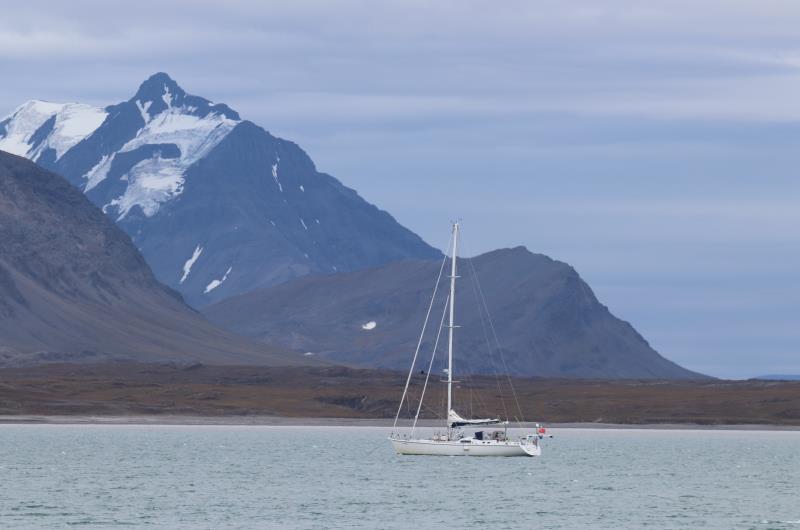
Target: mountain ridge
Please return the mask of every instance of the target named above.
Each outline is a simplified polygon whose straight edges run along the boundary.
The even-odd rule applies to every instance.
[[[492,251],[473,258],[459,259],[460,280],[457,289],[455,346],[457,353],[456,373],[494,373],[502,370],[517,376],[592,378],[677,379],[705,379],[704,375],[691,372],[660,356],[629,323],[617,318],[598,299],[572,266],[520,247]],[[328,360],[365,367],[407,370],[418,340],[441,261],[405,261],[365,270],[321,276],[308,276],[225,300],[202,309],[210,321],[233,331],[300,351],[309,351]],[[426,368],[444,306],[447,288],[440,286],[429,326],[421,351],[420,368]],[[484,301],[491,312],[503,355],[499,358],[491,327],[478,309]],[[445,366],[441,346],[433,367],[438,371]]]
[[[383,343],[375,339],[384,333],[384,322],[340,322],[326,329],[334,343],[327,346],[314,322],[305,322],[309,330],[294,330],[288,338],[279,329],[248,329],[247,321],[231,322],[223,314],[218,321],[233,329],[275,340],[302,353],[309,350],[334,361],[404,369],[405,360],[375,358],[375,348],[389,348],[392,357],[413,343],[410,323],[419,311],[423,273],[443,254],[329,174],[319,171],[310,156],[295,143],[272,135],[264,128],[243,118],[232,108],[186,92],[168,74],[158,72],[143,82],[130,99],[100,109],[79,104],[25,103],[0,123],[0,148],[6,145],[47,168],[62,174],[127,234],[159,281],[178,292],[191,305],[215,316],[221,302],[255,293],[254,301],[265,292],[283,296],[289,312],[304,318],[320,311],[314,307],[297,308],[300,297],[287,291],[311,284],[329,293],[325,300],[310,292],[302,295],[336,311],[336,301],[360,294],[359,304],[369,304],[393,317],[400,334]],[[496,304],[507,313],[510,335],[530,342],[515,344],[515,371],[538,376],[533,363],[552,376],[696,377],[659,356],[629,323],[616,319],[570,266],[516,246],[477,257],[493,283]],[[382,281],[394,286],[395,308],[377,305],[369,300],[384,294]],[[381,274],[388,270],[404,274],[409,285],[399,285]],[[292,329],[293,323],[257,303],[253,306]],[[567,331],[585,334],[582,344]],[[626,356],[633,369],[614,360]],[[511,279],[517,274],[528,283],[514,283]],[[336,290],[338,281],[345,281],[346,291]],[[466,346],[480,348],[474,336]],[[9,300],[18,295],[9,287]],[[547,326],[562,332],[550,334]]]
[[[25,158],[0,152],[0,319],[0,366],[56,361],[95,362],[115,360],[192,363],[200,362],[277,365],[305,365],[311,361],[281,349],[251,341],[216,328],[185,304],[177,292],[157,282],[145,261],[126,235],[79,191],[60,177],[37,166]]]
[[[145,80],[131,98],[120,103],[85,112],[104,120],[76,143],[73,136],[67,149],[52,149],[54,128],[46,123],[66,120],[57,116],[65,105],[34,105],[36,113],[21,115],[22,106],[0,123],[0,149],[6,146],[67,178],[129,234],[161,282],[179,291],[192,306],[202,306],[235,294],[275,284],[304,274],[356,270],[397,260],[438,258],[442,253],[330,175],[318,171],[310,157],[297,144],[271,135],[267,130],[240,117],[232,108],[188,93],[163,71]]]

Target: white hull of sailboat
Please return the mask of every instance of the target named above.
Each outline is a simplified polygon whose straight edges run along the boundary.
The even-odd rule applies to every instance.
[[[445,327],[445,318],[449,310],[449,323],[446,327],[448,335],[448,362],[444,372],[447,376],[446,434],[439,433],[428,439],[399,436],[394,433],[389,438],[396,452],[403,455],[460,456],[488,456],[503,457],[526,456],[541,456],[541,449],[536,435],[530,435],[513,440],[508,439],[506,429],[492,433],[487,437],[483,431],[477,431],[472,437],[463,436],[461,428],[473,429],[482,426],[508,424],[508,420],[502,421],[498,418],[462,418],[453,407],[453,385],[454,329],[460,326],[455,325],[454,314],[456,290],[459,223],[455,222],[453,226],[450,281],[450,292],[444,307],[430,362],[414,420],[415,427],[421,410],[425,393],[442,331]],[[447,258],[442,263],[414,355],[393,426],[396,428],[403,404],[408,396],[408,390],[429,320]],[[493,332],[494,328],[484,300],[481,300]],[[492,348],[487,339],[487,344],[491,353]],[[537,430],[537,435],[544,432]]]
[[[443,441],[428,439],[404,439],[392,438],[391,441],[397,453],[404,455],[458,456],[491,456],[502,457],[525,456],[541,456],[541,447],[537,444],[527,442],[523,443],[512,441],[479,441],[468,443],[463,443],[457,440]]]

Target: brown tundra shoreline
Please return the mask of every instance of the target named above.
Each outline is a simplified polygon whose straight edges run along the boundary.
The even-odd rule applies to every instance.
[[[57,364],[0,369],[0,423],[143,424],[210,425],[298,425],[391,426],[407,374],[380,370],[365,370],[341,367],[301,368],[111,363],[92,365]],[[473,375],[455,393],[464,413],[478,416],[499,414],[515,424],[518,418],[566,427],[621,428],[735,428],[739,429],[800,428],[800,382],[766,381],[719,381],[585,380],[513,378],[511,382],[518,398],[519,408],[510,391],[508,379]],[[443,398],[442,385],[430,385],[426,399],[425,424],[440,425],[436,413]],[[417,400],[422,376],[416,375],[412,381],[411,400]]]

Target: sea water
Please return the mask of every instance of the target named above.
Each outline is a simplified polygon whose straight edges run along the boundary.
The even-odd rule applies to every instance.
[[[552,429],[553,440],[546,440],[542,458],[427,457],[394,455],[383,428],[343,427],[0,425],[0,528],[130,527],[179,528],[498,528],[757,528],[800,528],[800,432],[753,431]]]

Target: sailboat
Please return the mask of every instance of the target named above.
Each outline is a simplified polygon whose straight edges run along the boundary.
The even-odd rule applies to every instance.
[[[454,366],[453,361],[454,353],[453,342],[455,326],[455,301],[457,273],[457,258],[459,234],[459,222],[454,222],[452,228],[452,249],[450,277],[450,290],[446,310],[449,314],[448,337],[448,356],[446,373],[447,377],[447,407],[445,427],[443,431],[437,432],[428,438],[414,437],[414,433],[424,397],[424,387],[410,435],[392,432],[389,438],[396,452],[402,455],[475,456],[541,456],[540,434],[543,430],[537,430],[535,434],[520,436],[515,439],[509,438],[507,429],[508,421],[495,418],[477,419],[465,419],[456,411],[453,401]],[[403,401],[406,396],[416,360],[436,293],[435,289],[409,375],[395,422],[396,427]],[[493,425],[503,425],[503,430],[487,431],[479,428]],[[443,312],[442,325],[445,316]]]

